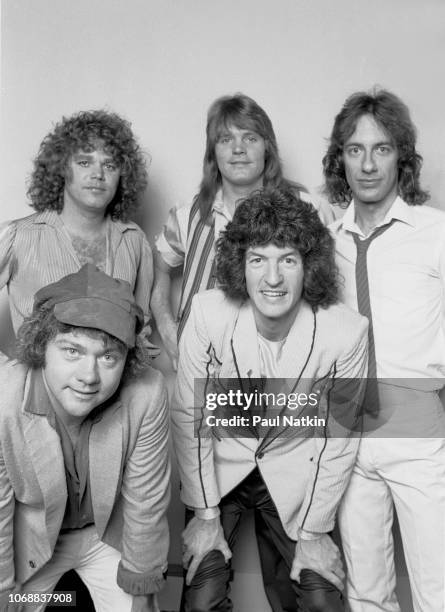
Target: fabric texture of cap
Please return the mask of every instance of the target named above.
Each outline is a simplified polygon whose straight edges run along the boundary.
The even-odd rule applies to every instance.
[[[77,272],[66,276],[56,282],[43,287],[35,294],[34,309],[44,306],[49,307],[54,306],[54,314],[57,320],[63,323],[75,326],[99,329],[119,339],[131,348],[135,345],[136,334],[142,329],[144,322],[143,310],[136,304],[129,282],[118,279],[114,279],[91,264],[86,264]]]

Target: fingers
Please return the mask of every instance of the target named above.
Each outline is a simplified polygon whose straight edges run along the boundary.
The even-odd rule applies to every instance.
[[[188,570],[186,576],[186,585],[190,585],[201,562],[203,557],[201,555],[199,556],[194,556],[188,568]]]
[[[321,576],[333,584],[338,590],[342,591],[344,586],[343,584],[344,576],[343,574],[343,579],[339,577],[336,573],[329,571],[319,572]]]
[[[295,581],[299,582],[300,577],[300,573],[303,568],[299,562],[294,561],[292,565],[291,573],[290,574],[290,578]]]
[[[215,548],[218,550],[223,554],[226,563],[231,559],[232,555],[232,553],[226,541],[224,540]]]

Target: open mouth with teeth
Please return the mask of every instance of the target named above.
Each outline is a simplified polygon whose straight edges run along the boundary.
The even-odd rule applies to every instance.
[[[279,297],[283,297],[288,294],[284,291],[278,291],[266,290],[261,291],[261,292],[264,296],[268,297],[277,298]]]

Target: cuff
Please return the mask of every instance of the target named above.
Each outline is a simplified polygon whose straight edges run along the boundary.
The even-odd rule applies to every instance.
[[[319,539],[324,535],[326,534],[322,533],[309,531],[301,528],[300,529],[298,533],[298,539],[305,540],[315,540]]]
[[[154,574],[151,572],[143,573],[135,572],[125,568],[122,563],[122,561],[120,561],[117,574],[117,582],[118,586],[131,595],[144,595],[159,592],[165,584],[165,573]]]
[[[211,520],[220,516],[220,511],[218,507],[216,506],[217,507],[205,508],[195,508],[194,510],[194,514],[196,518],[206,520]]]

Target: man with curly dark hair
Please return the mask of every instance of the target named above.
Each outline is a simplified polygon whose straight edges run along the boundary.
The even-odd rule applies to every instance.
[[[335,119],[328,150],[323,162],[327,193],[331,201],[347,208],[345,215],[331,226],[336,242],[337,261],[343,281],[342,301],[369,318],[369,354],[368,385],[365,401],[364,436],[350,483],[339,513],[341,530],[348,570],[348,596],[352,612],[384,611],[401,612],[397,599],[393,541],[391,529],[395,504],[411,586],[415,612],[434,612],[445,609],[445,414],[437,393],[444,387],[445,347],[443,317],[445,282],[445,213],[423,204],[428,197],[419,182],[422,158],[416,150],[416,132],[407,107],[396,95],[384,89],[369,92],[358,92],[350,96]]]
[[[161,373],[150,368],[147,349],[138,335],[145,319],[128,282],[111,278],[90,264],[37,291],[33,312],[18,329],[17,360],[3,360],[0,366],[0,577],[0,609],[43,610],[59,578],[68,570],[75,569],[90,589],[97,612],[159,612],[155,594],[164,584],[169,539],[166,513],[169,500],[168,416],[166,392]],[[136,377],[146,393],[144,403],[128,401],[121,392],[123,384]]]
[[[337,303],[337,279],[333,240],[310,203],[303,202],[290,190],[257,191],[240,203],[217,244],[217,277],[220,288],[196,294],[180,344],[178,375],[172,409],[173,434],[180,472],[182,501],[188,506],[188,523],[183,534],[183,562],[188,567],[182,612],[202,610],[233,610],[228,594],[230,571],[228,563],[236,538],[239,521],[245,509],[255,509],[255,525],[263,574],[274,576],[271,559],[282,559],[292,580],[292,595],[277,587],[277,576],[264,586],[273,611],[344,611],[341,590],[344,576],[339,551],[328,534],[334,527],[336,510],[350,476],[358,445],[356,428],[367,355],[367,319]]]
[[[35,160],[28,193],[32,206],[37,212],[31,216],[5,223],[0,229],[0,287],[8,286],[11,315],[15,332],[31,311],[34,293],[43,286],[79,269],[85,263],[92,263],[108,274],[128,281],[148,320],[150,295],[153,276],[151,250],[143,232],[136,224],[127,221],[128,214],[135,208],[146,185],[146,171],[144,158],[128,122],[115,113],[97,110],[78,113],[61,121],[44,139]]]
[[[223,96],[215,100],[208,110],[206,133],[206,145],[203,164],[203,175],[199,191],[193,202],[171,209],[162,233],[157,237],[155,255],[155,278],[151,305],[163,343],[175,367],[178,355],[178,341],[190,313],[191,301],[195,293],[215,287],[215,245],[220,233],[232,218],[238,202],[260,188],[285,188],[294,191],[302,200],[310,201],[310,196],[302,185],[284,178],[276,137],[271,120],[262,107],[249,96],[239,93],[234,95]],[[177,319],[173,316],[170,301],[170,276],[173,270],[183,267],[182,289]],[[334,218],[329,206],[325,202],[318,203],[314,201],[324,222],[329,224]]]

